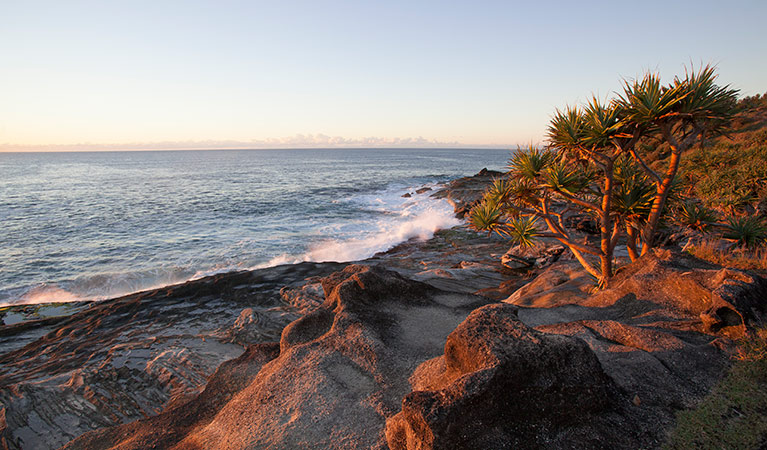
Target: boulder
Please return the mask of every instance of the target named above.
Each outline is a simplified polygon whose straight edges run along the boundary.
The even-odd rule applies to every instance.
[[[413,377],[414,390],[402,400],[402,411],[387,421],[386,435],[390,450],[438,449],[478,449],[528,448],[543,446],[564,429],[590,421],[593,415],[608,409],[613,399],[619,398],[611,379],[605,375],[595,355],[582,340],[563,336],[543,334],[519,322],[514,305],[495,304],[477,309],[447,337],[444,356],[423,364]]]
[[[593,291],[595,287],[595,282],[576,260],[572,260],[559,261],[544,270],[530,282],[522,286],[505,299],[503,302],[525,307],[548,308],[565,305],[579,304],[587,298]]]
[[[565,250],[564,246],[557,244],[551,244],[544,242],[537,242],[531,246],[514,245],[501,258],[502,265],[508,269],[517,270],[535,268],[543,268],[548,266],[557,261]]]

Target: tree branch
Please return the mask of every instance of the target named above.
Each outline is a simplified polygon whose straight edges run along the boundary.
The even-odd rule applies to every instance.
[[[566,193],[559,190],[555,190],[556,193],[566,198],[570,201],[586,209],[593,210],[593,211],[602,212],[601,208],[598,205],[585,201]]]
[[[639,163],[640,167],[651,177],[656,184],[660,185],[662,181],[659,175],[649,167],[637,152],[635,148],[631,146],[628,150],[635,161]]]

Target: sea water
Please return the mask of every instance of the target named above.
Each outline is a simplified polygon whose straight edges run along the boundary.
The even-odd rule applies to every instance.
[[[244,150],[33,153],[0,153],[0,305],[103,299],[188,280],[214,273],[305,261],[350,261],[364,259],[411,238],[429,238],[435,230],[459,224],[447,202],[429,197],[433,191],[417,194],[413,191],[424,186],[433,188],[454,178],[473,174],[484,168],[502,170],[510,153],[506,150],[426,149],[308,149],[304,150]]]

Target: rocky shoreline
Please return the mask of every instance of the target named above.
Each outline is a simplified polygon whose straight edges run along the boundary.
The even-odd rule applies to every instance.
[[[47,317],[0,327],[0,448],[327,448],[435,449],[440,448],[657,448],[663,443],[677,410],[695,405],[728,368],[728,345],[764,315],[767,281],[753,273],[717,267],[672,250],[659,250],[624,268],[609,289],[592,295],[593,283],[567,254],[546,243],[537,255],[508,254],[506,241],[458,227],[438,232],[427,242],[409,241],[359,264],[307,263],[219,275],[93,304],[74,304]],[[452,182],[432,196],[448,199],[462,217],[496,173],[487,171]]]

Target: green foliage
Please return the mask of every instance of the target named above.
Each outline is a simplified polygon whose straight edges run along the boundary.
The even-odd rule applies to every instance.
[[[543,186],[555,192],[562,193],[572,196],[576,196],[588,187],[590,180],[590,174],[585,172],[582,167],[570,165],[561,160],[549,164],[546,168],[542,176],[543,180]]]
[[[684,86],[679,85],[673,86],[662,86],[659,74],[647,73],[642,79],[624,82],[624,92],[612,104],[621,111],[622,121],[627,124],[633,123],[643,128],[652,127],[656,121],[670,117],[675,114],[675,108],[686,95]]]
[[[689,193],[701,199],[706,206],[732,212],[737,211],[757,200],[767,198],[767,130],[752,132],[743,137],[742,142],[725,141],[717,143],[711,147],[699,147],[689,153],[682,165],[683,180]]]
[[[646,176],[637,173],[626,178],[621,177],[621,181],[615,190],[613,196],[612,210],[619,215],[621,219],[637,228],[643,224],[650,213],[655,193],[655,187]]]
[[[585,124],[583,116],[578,108],[569,106],[563,111],[557,109],[550,123],[547,135],[549,142],[555,147],[564,150],[570,150],[579,149],[581,140],[583,136]]]
[[[508,226],[505,232],[513,243],[517,244],[524,248],[532,247],[535,244],[536,238],[541,235],[536,226],[537,220],[531,216],[521,216],[508,222]]]
[[[515,187],[511,181],[505,177],[501,177],[493,180],[492,184],[484,196],[491,202],[500,205],[509,202],[515,193]]]
[[[539,204],[541,188],[534,179],[520,178],[512,180],[511,184],[513,193],[507,205],[522,208],[531,208],[535,207]],[[510,214],[515,215],[517,214],[511,210]]]
[[[486,231],[490,233],[495,232],[501,234],[505,231],[506,223],[502,207],[486,197],[470,210],[469,216],[470,222],[470,227],[478,231]]]
[[[680,98],[678,105],[674,113],[681,121],[681,125],[693,125],[702,121],[706,121],[706,132],[711,134],[723,132],[736,112],[737,90],[732,90],[727,86],[718,86],[715,82],[717,78],[714,67],[708,65],[697,71],[693,69],[687,72],[685,78],[676,77],[669,89],[678,89],[684,93]]]
[[[555,153],[547,149],[540,149],[533,146],[526,150],[518,149],[509,162],[508,166],[511,176],[528,180],[534,180],[538,178],[542,172],[556,157]]]
[[[691,201],[687,201],[681,203],[674,213],[674,221],[680,225],[691,229],[703,232],[709,229],[712,223],[716,222],[717,218],[713,211],[697,203]]]
[[[733,217],[729,218],[726,230],[722,237],[736,242],[736,244],[743,247],[752,248],[756,247],[767,239],[767,225],[757,217],[753,216],[747,216],[743,217]]]

